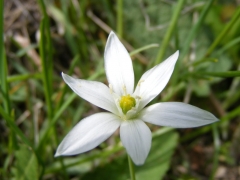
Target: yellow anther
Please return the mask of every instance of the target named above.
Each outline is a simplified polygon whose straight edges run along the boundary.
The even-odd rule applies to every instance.
[[[135,107],[136,103],[136,100],[132,97],[129,95],[125,95],[127,96],[122,96],[120,102],[119,101],[120,105],[121,108],[123,113],[125,114],[134,107]]]
[[[113,89],[112,84],[109,84],[110,93],[112,94],[113,93]]]
[[[138,86],[142,85],[140,84],[142,83],[146,80],[141,80],[138,82]]]
[[[137,97],[135,98],[140,100],[142,98],[139,96],[135,96]]]

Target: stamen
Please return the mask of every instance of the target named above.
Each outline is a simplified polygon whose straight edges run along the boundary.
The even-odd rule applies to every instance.
[[[127,94],[126,86],[124,84],[123,89],[124,95],[128,95]]]
[[[110,93],[112,94],[113,92],[112,84],[109,84]]]
[[[146,81],[145,80],[141,80],[138,82],[138,86],[140,86],[142,82]]]
[[[136,100],[128,94],[127,96],[122,96],[119,102],[119,104],[121,108],[123,113],[125,114],[130,110],[136,106]]]
[[[139,96],[136,96],[136,99],[140,99],[138,100],[143,99]]]

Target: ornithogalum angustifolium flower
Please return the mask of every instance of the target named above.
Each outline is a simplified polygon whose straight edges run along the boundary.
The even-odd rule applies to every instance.
[[[202,126],[217,121],[217,117],[206,111],[184,103],[176,102],[157,103],[150,106],[144,107],[163,90],[170,78],[179,55],[178,51],[163,62],[157,65],[143,74],[134,91],[134,74],[131,59],[127,51],[114,33],[112,31],[108,38],[104,55],[105,69],[109,85],[109,87],[100,82],[76,79],[63,73],[62,74],[64,80],[74,92],[84,99],[95,105],[108,111],[95,114],[85,118],[78,123],[67,135],[60,144],[55,155],[55,156],[68,155],[73,155],[89,151],[97,146],[108,138],[120,127],[120,137],[123,145],[135,164],[140,165],[144,163],[151,146],[151,132],[149,128],[145,123],[146,122],[162,126],[169,126],[177,128],[185,128]]]

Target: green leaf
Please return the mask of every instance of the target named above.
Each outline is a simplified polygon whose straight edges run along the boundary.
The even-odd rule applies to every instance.
[[[35,155],[31,149],[24,145],[21,145],[20,149],[18,151],[17,150],[15,155],[16,157],[16,161],[15,165],[16,171],[14,171],[15,173],[15,179],[18,180],[37,180],[38,178],[38,164],[37,159]]]
[[[172,155],[177,144],[178,140],[178,135],[175,131],[171,131],[155,138],[153,138],[151,150],[147,159],[144,165],[142,166],[135,167],[136,177],[137,180],[144,180],[149,179],[154,180],[158,180],[163,178],[169,167]],[[98,167],[91,172],[84,175],[82,179],[85,180],[92,179],[90,180],[105,179],[124,180],[130,178],[127,157],[125,156],[118,158],[107,164],[103,166]]]
[[[171,158],[177,145],[178,139],[178,133],[172,131],[163,135],[153,139],[151,150],[147,159],[144,165],[136,168],[136,179],[141,180],[151,179],[152,180],[158,180],[163,178],[169,168],[170,162],[171,162]]]

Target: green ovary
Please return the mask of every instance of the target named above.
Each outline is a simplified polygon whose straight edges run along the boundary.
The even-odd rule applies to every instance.
[[[136,103],[136,100],[132,97],[129,95],[125,95],[127,96],[122,96],[120,102],[119,101],[120,105],[121,108],[123,113],[125,114],[134,107],[135,107]]]

